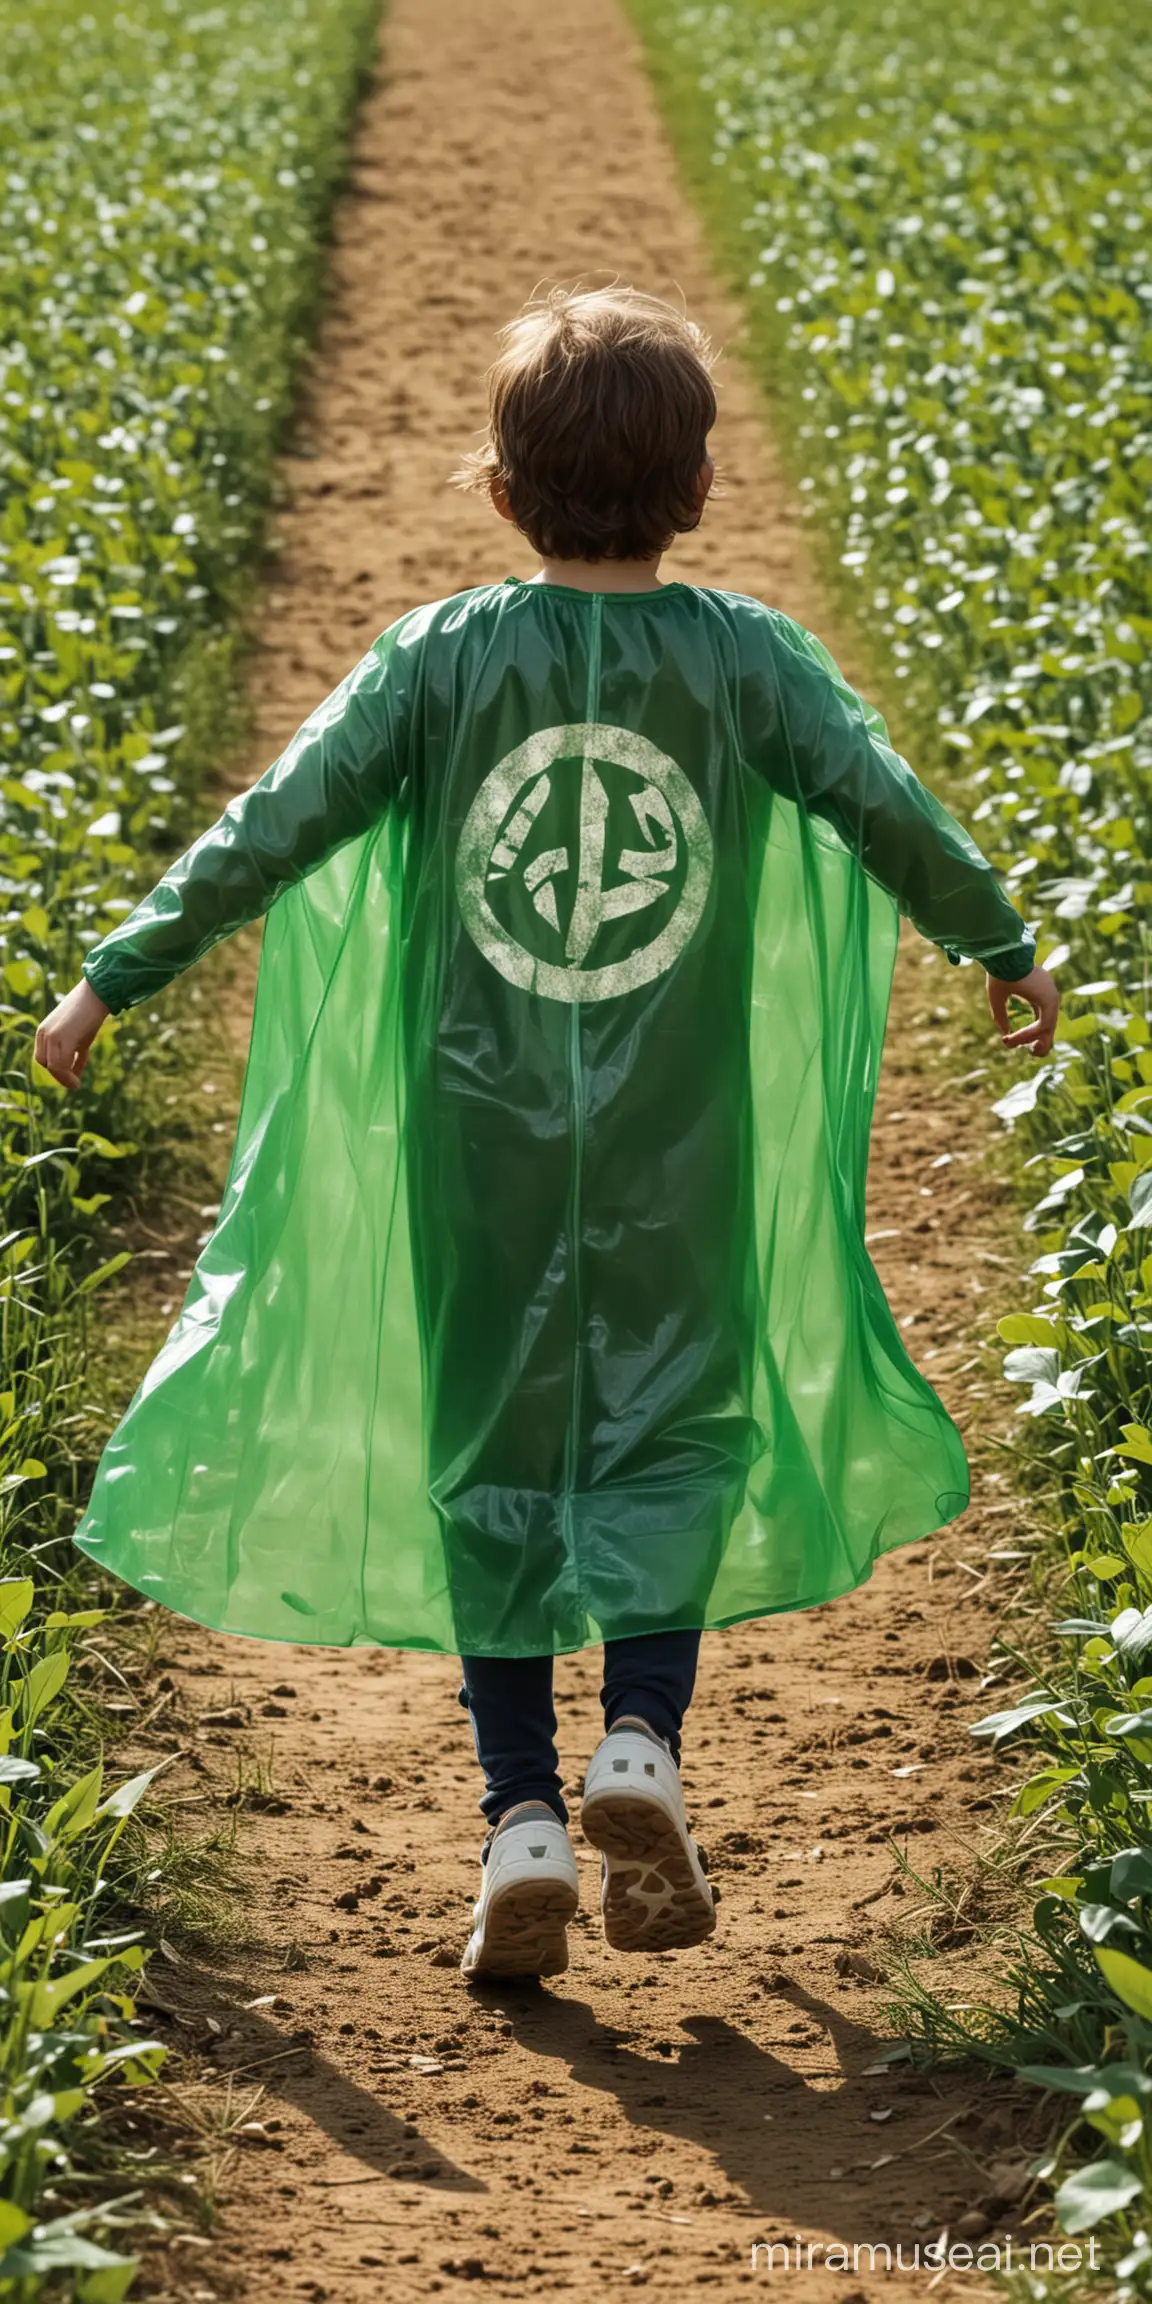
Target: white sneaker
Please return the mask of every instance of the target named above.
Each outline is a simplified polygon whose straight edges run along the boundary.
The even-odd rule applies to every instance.
[[[616,1950],[642,1952],[677,1949],[700,1943],[716,1925],[715,1903],[698,1850],[688,1830],[680,1774],[665,1741],[639,1720],[619,1723],[603,1738],[587,1767],[581,1813],[582,1831],[603,1854],[602,1911],[606,1940]]]
[[[579,1880],[576,1861],[565,1827],[542,1803],[528,1802],[508,1811],[494,1833],[484,1865],[480,1896],[473,1909],[474,1929],[460,1965],[462,1975],[504,1977],[559,1974],[568,1967],[567,1926],[579,1906]]]

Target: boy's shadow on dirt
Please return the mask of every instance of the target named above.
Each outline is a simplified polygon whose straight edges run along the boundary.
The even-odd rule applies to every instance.
[[[887,2045],[881,2037],[794,1982],[780,1988],[779,1999],[793,2015],[820,2025],[829,2037],[828,2062],[840,2066],[841,2083],[813,2089],[791,2065],[722,2018],[688,2014],[679,2021],[683,2039],[661,2043],[666,2054],[630,2045],[630,2027],[603,2023],[590,2004],[529,1982],[473,1986],[477,2001],[502,2013],[516,2041],[533,2059],[558,2061],[580,2085],[613,2096],[638,2138],[663,2136],[693,2144],[712,2157],[717,2183],[735,2188],[716,2203],[792,2227],[854,2236],[864,2207],[900,2222],[889,2178],[871,2175],[878,2161],[897,2160],[964,2111],[969,2093],[963,2077],[951,2074],[947,2104],[930,2086],[901,2075],[897,2133],[870,2123],[884,2092],[882,2078],[864,2076]],[[365,2174],[330,2180],[347,2185],[373,2176],[434,2183],[438,2192],[485,2194],[490,2187],[382,2104],[370,2074],[355,2079],[317,2048],[308,2030],[295,2031],[245,2001],[250,1985],[188,1964],[180,1985],[165,1978],[165,1994],[152,1999],[184,2032],[198,2034],[195,2052],[245,2088],[265,2092],[257,2114],[262,2127],[281,2108],[295,2110],[326,2134]],[[551,2137],[557,2173],[565,2166],[566,2130],[555,2128]],[[388,2057],[388,2090],[391,2094],[400,2060]],[[435,2123],[442,2131],[452,2120],[447,2106]],[[828,2180],[835,2162],[843,2163],[843,2180]],[[956,2188],[940,2175],[935,2190],[951,2192]]]
[[[862,2194],[871,2190],[873,2165],[883,2157],[895,2160],[913,2143],[904,2118],[892,2142],[869,2118],[883,2095],[883,2081],[863,2073],[891,2044],[792,1982],[779,1995],[789,2009],[822,2025],[830,2035],[829,2060],[841,2066],[841,2084],[814,2090],[794,2068],[720,2017],[686,2015],[680,2027],[692,2037],[667,2058],[627,2046],[627,2027],[602,2024],[591,2005],[525,1986],[487,1987],[483,1998],[503,2012],[519,2042],[535,2056],[561,2060],[578,2084],[611,2094],[639,2134],[660,2135],[695,2144],[713,2156],[718,2182],[726,2177],[744,2198],[727,2203],[798,2228],[851,2234],[858,2228]],[[926,2079],[918,2089],[907,2075],[900,2082],[901,2111],[916,2118],[915,2137],[922,2140],[965,2108],[966,2092],[954,2078],[946,2106]],[[829,2182],[830,2167],[842,2160],[845,2181]]]
[[[175,2022],[185,2049],[193,2032],[197,2057],[209,2059],[222,2078],[235,2081],[237,2101],[260,2097],[253,2115],[264,2131],[245,2134],[242,2123],[230,2136],[238,2147],[279,2153],[282,2148],[268,2124],[284,2108],[300,2112],[366,2172],[406,2182],[428,2182],[447,2192],[485,2194],[489,2187],[420,2134],[417,2125],[388,2110],[371,2087],[351,2077],[315,2045],[310,2029],[293,2030],[246,2004],[250,1985],[187,1961],[180,1987],[165,1978],[166,1993],[143,1996],[150,2018],[159,2012]],[[331,2179],[333,2184],[363,2180],[348,2177]]]

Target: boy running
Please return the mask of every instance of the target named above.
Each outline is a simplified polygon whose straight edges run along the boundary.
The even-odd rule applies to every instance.
[[[900,914],[948,953],[985,966],[991,1012],[1006,1047],[1051,1048],[1059,997],[1022,922],[974,843],[917,779],[821,645],[777,608],[725,591],[660,580],[663,551],[700,521],[712,482],[713,379],[701,331],[655,298],[622,289],[550,294],[506,329],[491,380],[489,438],[463,472],[540,554],[540,570],[411,611],[384,633],[268,771],[85,959],[83,979],[39,1029],[36,1055],[61,1084],[75,1086],[104,1017],[150,999],[220,938],[267,912],[249,1065],[228,1189],[178,1322],[106,1450],[77,1542],[136,1588],[206,1625],[291,1642],[412,1646],[459,1652],[490,1826],[466,1974],[557,1973],[579,1890],[554,1746],[553,1656],[603,1640],[605,1735],[586,1772],[580,1824],[603,1855],[604,1930],[623,1952],[690,1945],[714,1927],[713,1895],[686,1820],[677,1762],[702,1629],[829,1600],[864,1581],[878,1555],[952,1520],[969,1500],[961,1435],[906,1353],[863,1243],[868,1138]],[[1009,1031],[1010,995],[1032,1007],[1033,1021]]]

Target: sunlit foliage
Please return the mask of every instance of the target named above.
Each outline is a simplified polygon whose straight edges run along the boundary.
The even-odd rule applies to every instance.
[[[1152,1676],[1152,1082],[1147,917],[1152,888],[1152,543],[1148,523],[1152,457],[1152,62],[1132,11],[1111,0],[1084,9],[966,0],[927,11],[919,0],[738,0],[715,6],[632,0],[682,152],[749,312],[752,344],[783,410],[801,489],[921,734],[917,766],[949,784],[1067,991],[1064,1026],[1051,1060],[1028,1071],[997,1103],[1040,1190],[1026,1218],[1033,1304],[1001,1322],[1008,1379],[1023,1386],[1021,1451],[1067,1540],[1071,1604],[1037,1670],[1036,1698],[986,1730],[1028,1736],[1042,1762],[1020,1799],[1069,1850],[1020,1953],[1018,2017],[988,2031],[987,2048],[1069,2091],[1076,2148],[1104,2145],[1092,2169],[1068,2176],[1058,2206],[1070,2231],[1115,2217],[1126,2283],[1145,2291],[1152,2258],[1139,2218],[1152,2174]]]
[[[344,129],[373,31],[377,0],[229,0],[229,5],[0,0],[0,1035],[0,2137],[0,2295],[27,2304],[43,2292],[114,2304],[133,2282],[134,2261],[105,2239],[140,2209],[112,2210],[92,2171],[93,2090],[122,2067],[139,2082],[160,2057],[134,2030],[130,1978],[142,1948],[109,1926],[117,1884],[116,1841],[143,1785],[106,1792],[96,1752],[78,1782],[70,1657],[101,1619],[76,1601],[66,1542],[92,1432],[82,1409],[88,1308],[129,1259],[100,1234],[127,1172],[164,1037],[128,1020],[101,1035],[82,1092],[68,1100],[30,1066],[34,1023],[76,976],[83,951],[131,904],[147,850],[186,829],[187,804],[229,729],[229,646],[319,272],[323,226],[344,154]]]

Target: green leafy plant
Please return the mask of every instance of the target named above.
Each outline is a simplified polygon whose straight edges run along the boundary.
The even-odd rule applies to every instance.
[[[929,16],[911,0],[829,0],[800,13],[784,0],[631,0],[681,154],[747,312],[749,353],[772,389],[809,513],[837,556],[839,579],[883,658],[922,772],[946,779],[1066,987],[1065,1019],[1051,1058],[1010,1083],[993,1107],[1014,1140],[1030,1250],[1024,1307],[1001,1321],[1007,1382],[1021,1388],[1016,1453],[1021,1485],[1041,1497],[1066,1574],[1067,1608],[1034,1655],[1015,1659],[1035,1685],[977,1734],[1026,1741],[1037,1765],[1017,1798],[1017,1817],[1065,1852],[1015,1947],[1011,2007],[980,2010],[958,2025],[924,1994],[924,2024],[1069,2095],[1074,2111],[1055,2163],[1058,2213],[1071,2232],[1106,2225],[1127,2292],[1152,2293],[1152,2167],[1145,2124],[1152,2066],[1152,1036],[1147,916],[1152,887],[1152,556],[1145,519],[1152,468],[1152,194],[1142,158],[1152,109],[1152,71],[1117,0],[1083,11],[1028,3],[1006,17],[970,0]]]
[[[119,0],[0,2],[0,912],[0,2081],[0,2299],[72,2294],[83,2304],[116,2304],[132,2284],[136,2260],[110,2243],[142,2213],[139,2191],[116,2201],[92,2144],[105,2087],[153,2078],[162,2052],[138,2030],[132,1989],[146,1946],[122,1921],[142,1868],[127,1840],[149,1777],[108,1787],[96,1748],[100,1724],[75,1670],[102,1615],[68,1542],[100,1435],[92,1407],[94,1308],[131,1262],[112,1234],[176,1058],[162,1017],[129,1018],[105,1027],[79,1092],[66,1098],[30,1061],[35,1022],[76,977],[84,950],[127,909],[162,849],[191,830],[198,793],[233,722],[236,638],[297,366],[318,296],[327,216],[344,161],[346,126],[367,61],[380,0],[238,0],[226,9]]]

